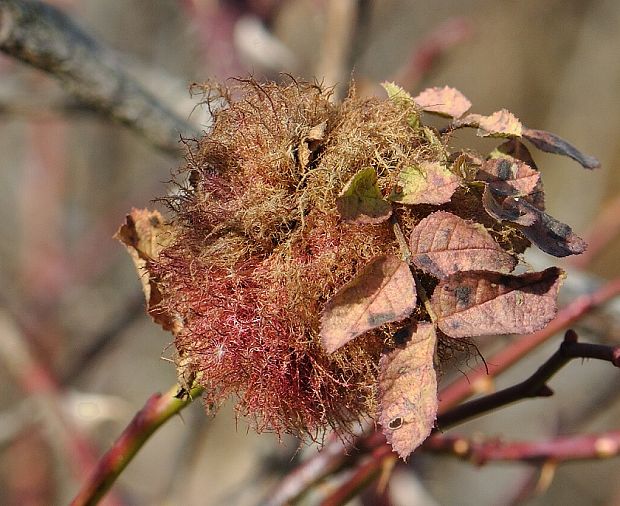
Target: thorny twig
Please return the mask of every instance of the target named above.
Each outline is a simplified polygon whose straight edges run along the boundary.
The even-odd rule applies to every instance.
[[[574,358],[593,358],[610,362],[616,367],[620,367],[620,348],[602,345],[577,342],[577,334],[570,329],[566,334],[563,342],[560,347],[531,377],[520,383],[497,392],[463,404],[448,411],[438,417],[437,422],[437,427],[442,430],[498,408],[526,398],[543,397],[550,396],[554,392],[545,384],[552,376]]]
[[[528,379],[517,385],[461,405],[438,416],[436,430],[444,430],[464,422],[472,418],[527,398],[553,395],[546,383],[555,373],[574,358],[593,358],[610,362],[616,367],[620,367],[620,348],[595,344],[577,343],[577,333],[569,329],[566,333],[564,341],[557,352],[548,360]],[[344,504],[345,500],[364,488],[373,476],[377,475],[381,469],[393,455],[388,445],[383,443],[372,450],[371,459],[358,467],[351,477],[340,486],[326,499],[325,504],[333,505]],[[583,439],[581,448],[571,447],[570,443],[566,443],[565,448],[557,448],[558,456],[564,450],[565,460],[570,460],[572,451],[575,458],[598,458],[616,455],[620,450],[620,433],[614,433],[613,437],[601,439],[594,435],[591,440]],[[499,449],[494,460],[510,460],[509,455],[510,447],[502,454]],[[432,445],[433,436],[422,446]],[[491,456],[492,446],[486,450]]]
[[[184,400],[177,397],[178,387],[176,386],[164,394],[155,394],[149,398],[144,406],[134,417],[130,423],[108,451],[103,455],[90,477],[84,484],[72,502],[71,506],[91,506],[98,503],[143,445],[158,428],[192,402],[193,399],[200,396],[202,392],[202,387],[195,387]]]
[[[0,50],[13,57],[48,73],[59,79],[70,92],[91,107],[139,132],[152,144],[164,152],[179,154],[179,134],[198,135],[194,127],[180,118],[146,90],[128,74],[117,55],[99,44],[77,26],[60,10],[36,0],[4,0],[0,5]]]
[[[443,414],[456,405],[479,391],[480,385],[497,376],[509,368],[535,348],[549,339],[560,331],[573,324],[589,312],[620,294],[620,278],[612,281],[590,294],[582,295],[561,310],[556,317],[542,330],[520,338],[487,360],[488,366],[482,365],[464,377],[449,385],[440,392],[439,415]],[[341,465],[353,466],[358,460],[341,455],[333,446],[339,446],[338,440],[334,435],[326,444],[322,452],[302,463],[290,474],[284,478],[273,492],[272,498],[277,496],[280,502],[270,502],[271,505],[285,504],[293,500],[319,481],[327,477],[331,472],[324,473],[320,467],[314,465],[314,460],[319,458],[324,451]],[[380,433],[375,432],[358,438],[354,446],[358,448],[374,448],[386,442]],[[286,495],[284,491],[294,491],[297,495]],[[376,469],[380,468],[381,462],[377,461]]]

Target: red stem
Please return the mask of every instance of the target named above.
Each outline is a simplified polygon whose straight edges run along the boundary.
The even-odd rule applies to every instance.
[[[562,330],[576,322],[587,313],[620,294],[620,278],[611,281],[593,293],[579,297],[561,310],[553,321],[540,331],[522,337],[500,352],[488,359],[488,374],[485,366],[480,366],[467,376],[456,381],[440,392],[439,414],[444,413],[475,393],[477,383],[487,376],[494,377],[506,370],[534,349]],[[386,458],[393,456],[391,449],[386,443],[382,434],[375,432],[359,439],[355,446],[372,449],[372,457],[346,482],[338,489],[348,493],[349,490],[359,490],[365,476],[371,476],[378,472]],[[286,485],[301,493],[318,480],[330,474],[320,472],[294,475],[284,479],[291,482]],[[345,457],[336,451],[329,451],[331,445],[329,442],[324,451],[328,450],[331,457],[327,460],[336,459],[340,465]],[[313,458],[301,465],[305,468],[313,468]],[[309,481],[303,483],[295,482],[302,477]],[[340,497],[338,490],[329,498]],[[282,504],[274,501],[269,504]],[[288,496],[289,499],[296,496]]]
[[[320,506],[336,506],[344,504],[372,481],[378,474],[384,462],[390,459],[396,459],[396,455],[392,451],[391,447],[387,445],[383,445],[374,449],[371,454],[371,458],[364,463],[357,467],[354,473],[344,484],[339,487],[322,502]]]
[[[459,436],[436,435],[428,439],[423,446],[425,450],[434,452],[451,454],[471,461],[477,465],[483,465],[491,461],[508,461],[537,462],[551,460],[557,462],[588,459],[599,459],[617,456],[620,452],[620,431],[611,431],[605,433],[586,435],[564,436],[541,441],[504,442],[498,439],[491,439],[482,441],[469,439]]]

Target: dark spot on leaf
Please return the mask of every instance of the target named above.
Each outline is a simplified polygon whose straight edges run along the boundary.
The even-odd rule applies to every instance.
[[[433,267],[434,263],[431,259],[427,254],[421,254],[416,257],[416,263],[424,270],[428,270],[428,269]]]
[[[471,287],[467,286],[458,286],[455,290],[455,296],[459,305],[465,306],[469,305],[470,298],[471,292]]]
[[[498,164],[498,172],[497,174],[499,179],[506,181],[512,179],[512,163],[506,159],[502,159]]]
[[[388,312],[386,313],[382,313],[369,315],[368,323],[374,327],[382,325],[388,322],[395,321],[399,317],[393,312]]]
[[[393,430],[396,430],[403,426],[403,421],[401,417],[397,417],[389,422],[388,427]]]
[[[410,339],[411,332],[409,327],[404,327],[394,332],[393,339],[396,346],[401,346],[405,344]]]

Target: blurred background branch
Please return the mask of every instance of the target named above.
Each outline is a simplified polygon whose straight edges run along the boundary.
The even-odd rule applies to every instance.
[[[0,48],[4,53],[50,74],[60,80],[68,91],[77,97],[86,105],[135,130],[157,148],[170,153],[179,153],[178,143],[180,136],[197,136],[198,132],[196,128],[181,118],[133,79],[117,55],[103,46],[81,29],[59,9],[36,0],[4,0],[0,5]]]

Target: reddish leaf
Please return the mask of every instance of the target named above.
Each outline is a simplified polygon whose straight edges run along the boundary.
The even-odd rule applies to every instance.
[[[379,364],[380,371],[378,381],[379,385],[380,407],[379,423],[387,440],[400,457],[405,459],[428,437],[434,424],[438,407],[436,373],[433,366],[433,361],[436,339],[435,329],[431,323],[419,323],[406,344],[381,357]]]
[[[376,224],[387,220],[390,216],[392,212],[392,207],[388,201],[384,200],[377,185],[377,175],[374,168],[367,168],[359,171],[348,181],[340,195],[336,200],[337,207],[344,221],[356,224]]]
[[[442,279],[455,272],[473,270],[483,270],[503,272],[511,272],[517,264],[516,259],[502,249],[493,239],[482,225],[465,220],[448,212],[437,211],[421,221],[413,230],[410,239],[410,246],[413,263],[422,270],[437,277]]]
[[[454,127],[459,128],[464,126],[471,127],[478,127],[478,135],[485,137],[521,137],[522,133],[522,124],[514,115],[505,109],[503,109],[488,116],[484,116],[479,114],[470,114],[460,120],[454,121]]]
[[[449,202],[454,192],[459,186],[461,182],[460,178],[438,162],[423,162],[418,166],[405,167],[399,174],[398,184],[393,191],[389,198],[393,201],[405,204],[432,204],[437,205]]]
[[[536,189],[540,179],[540,173],[525,163],[517,160],[502,157],[485,161],[477,174],[477,179],[482,181],[487,182],[494,194],[499,195],[524,196],[530,194]]]
[[[496,151],[501,155],[499,156],[505,155],[523,162],[530,166],[534,170],[538,171],[538,168],[528,148],[518,139],[509,139],[504,143],[497,147]],[[540,177],[533,192],[526,199],[539,209],[544,210],[545,206],[544,190],[542,180]]]
[[[450,87],[446,86],[442,88],[438,87],[429,88],[421,92],[418,96],[414,98],[415,103],[426,112],[438,114],[444,116],[458,118],[462,116],[472,105],[470,101],[459,91]]]
[[[330,354],[357,336],[387,323],[405,319],[416,307],[416,292],[415,283],[407,263],[392,255],[383,255],[373,258],[352,280],[339,290],[327,303],[323,311],[320,334],[324,346]]]
[[[553,267],[541,272],[529,273],[517,276],[480,271],[474,271],[457,273],[441,281],[434,291],[431,301],[432,306],[437,316],[438,327],[446,334],[455,338],[485,335],[533,332],[542,328],[554,317],[557,311],[557,295],[561,282],[565,275],[560,269]]]
[[[523,137],[527,139],[539,149],[546,152],[567,156],[578,162],[586,169],[594,169],[600,167],[600,162],[594,157],[582,153],[568,142],[556,135],[547,131],[523,128]]]
[[[521,161],[524,162],[532,168],[538,171],[538,168],[530,152],[523,142],[515,138],[507,140],[502,144],[496,148],[497,152],[504,154]]]

